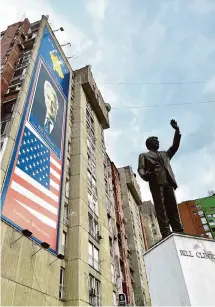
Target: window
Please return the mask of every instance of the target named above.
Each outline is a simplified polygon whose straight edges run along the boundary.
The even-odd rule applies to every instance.
[[[202,210],[199,210],[198,213],[200,216],[203,216],[204,214]]]
[[[114,252],[113,243],[111,238],[109,238],[110,251],[111,261],[114,262]]]
[[[94,213],[98,216],[98,203],[97,198],[96,200],[94,196],[93,198],[93,206],[94,210],[93,208]]]
[[[14,74],[13,77],[13,78],[17,78],[21,76],[21,75],[25,75],[26,71],[26,68],[22,69],[17,69]]]
[[[62,237],[62,246],[63,254],[65,254],[66,242],[66,232],[63,232]]]
[[[111,268],[112,282],[115,283],[116,283],[115,270],[114,266],[115,265],[111,264]]]
[[[72,133],[71,127],[72,126],[68,126],[68,134],[70,138]]]
[[[65,195],[68,199],[69,197],[69,181],[66,181],[66,184]]]
[[[71,153],[71,142],[68,142],[68,153]]]
[[[101,294],[100,285],[100,281],[95,278],[91,275],[89,277],[89,301],[90,305],[97,306],[101,306]]]
[[[206,218],[204,217],[202,217],[201,220],[202,224],[207,224]]]
[[[33,39],[37,36],[37,32],[34,32],[32,35],[32,39]]]
[[[112,226],[112,219],[110,218],[108,218],[108,223],[109,233],[112,234],[113,233]]]
[[[64,284],[65,269],[62,267],[61,266],[60,273],[60,278],[59,293],[59,299],[63,300],[65,299]]]
[[[9,128],[10,122],[11,121],[7,121],[5,122],[1,122],[1,136],[7,134]]]
[[[1,138],[0,142],[1,146],[0,159],[1,159],[5,151],[7,143],[8,138]]]
[[[67,157],[67,172],[71,171],[70,170],[70,161]]]
[[[99,251],[92,243],[88,242],[88,249],[89,261],[89,265],[96,269],[98,272],[99,268]]]
[[[97,221],[93,218],[93,216],[89,214],[88,216],[89,226],[89,233],[96,239],[97,239],[98,233],[98,225]]]
[[[210,238],[212,239],[213,237],[211,233],[212,232],[206,232],[206,235]]]
[[[113,292],[113,306],[116,307],[117,305],[116,294],[117,293]]]
[[[64,224],[67,225],[68,225],[68,206],[65,202],[64,207]]]
[[[0,148],[1,151],[2,149],[4,144],[4,140],[1,140],[0,145],[1,143]]]
[[[16,103],[16,99],[14,99],[9,101],[8,101],[4,103],[3,102],[1,113],[1,122],[7,121],[11,119],[13,111],[14,111],[15,103]]]
[[[91,195],[88,191],[88,205],[91,209],[93,212],[94,210],[92,198],[93,199],[92,193]]]
[[[203,225],[204,230],[206,231],[210,230],[209,229],[208,225]]]

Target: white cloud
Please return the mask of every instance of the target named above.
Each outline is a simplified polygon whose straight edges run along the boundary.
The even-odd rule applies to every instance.
[[[121,163],[121,158],[117,153],[117,149],[116,151],[117,146],[116,145],[122,135],[122,131],[118,130],[113,130],[109,129],[108,131],[105,131],[105,142],[107,150],[107,153],[112,161],[114,162],[117,167],[119,167]]]
[[[176,175],[176,179],[178,183],[179,188],[175,191],[179,202],[191,199],[194,199],[202,197],[206,197],[208,191],[214,189],[215,185],[215,168],[213,167],[215,164],[215,154],[214,156],[215,149],[215,134],[213,144],[210,144],[210,149],[209,147],[205,147],[201,149],[196,152],[187,153],[182,155],[174,164],[174,171]]]
[[[139,176],[135,177],[137,178],[137,181],[140,187],[141,194],[143,201],[145,201],[149,200],[153,201],[152,196],[150,191],[148,182],[143,181]],[[133,170],[135,174],[135,172],[137,171]]]
[[[205,14],[209,12],[215,11],[215,5],[214,0],[193,0],[190,5],[191,10],[192,10],[199,13],[200,14]]]
[[[107,8],[109,0],[87,0],[87,7],[86,5],[87,10],[91,16],[93,20],[97,22],[97,21],[101,21],[103,20],[105,16],[105,12]]]

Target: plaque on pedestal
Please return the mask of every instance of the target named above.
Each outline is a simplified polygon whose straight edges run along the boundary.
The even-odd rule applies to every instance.
[[[150,249],[144,254],[144,258],[152,306],[214,306],[215,302],[215,240],[173,233],[165,239],[159,242]]]

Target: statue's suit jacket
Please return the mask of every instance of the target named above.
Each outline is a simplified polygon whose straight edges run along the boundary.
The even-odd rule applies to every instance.
[[[170,164],[170,161],[179,148],[181,136],[179,130],[175,130],[175,133],[172,146],[166,151],[161,151],[157,152],[151,151],[139,155],[139,159],[138,172],[141,178],[146,181],[149,181],[149,184],[151,191],[155,185],[165,184],[169,184],[175,189],[177,188],[177,184]],[[147,172],[153,172],[157,170],[157,175],[149,180],[147,176]]]

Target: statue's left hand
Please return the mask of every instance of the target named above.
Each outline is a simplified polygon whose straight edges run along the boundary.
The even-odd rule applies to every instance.
[[[170,122],[170,123],[173,128],[173,129],[178,130],[179,130],[179,128],[177,123],[173,118]]]

